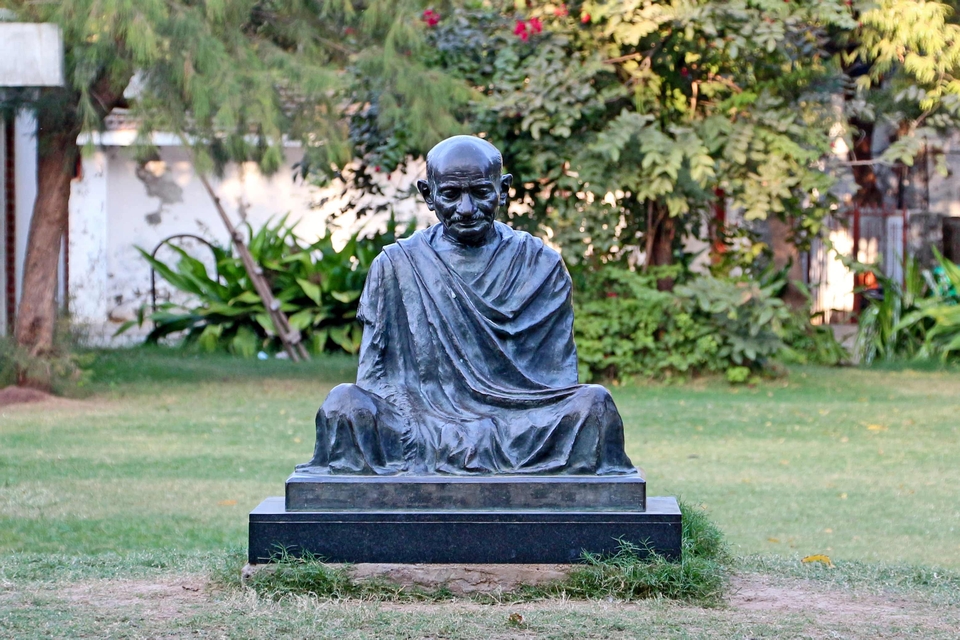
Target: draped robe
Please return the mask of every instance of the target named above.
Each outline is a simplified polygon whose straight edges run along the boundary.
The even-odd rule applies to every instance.
[[[312,462],[298,466],[298,472],[362,474],[490,474],[636,474],[624,451],[622,420],[608,392],[598,385],[578,385],[570,278],[558,253],[528,234],[496,222],[494,240],[480,247],[461,246],[448,240],[440,223],[386,248],[373,262],[360,301],[358,315],[364,326],[357,383],[337,386],[317,413],[317,442]]]

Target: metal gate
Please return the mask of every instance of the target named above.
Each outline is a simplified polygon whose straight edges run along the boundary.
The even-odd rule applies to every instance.
[[[824,221],[823,239],[814,240],[808,258],[807,282],[813,298],[812,311],[818,314],[824,324],[835,324],[853,321],[861,305],[861,292],[878,284],[857,275],[844,264],[844,259],[854,259],[861,263],[878,265],[885,276],[902,283],[911,212],[907,210],[852,207],[848,210],[830,216]]]

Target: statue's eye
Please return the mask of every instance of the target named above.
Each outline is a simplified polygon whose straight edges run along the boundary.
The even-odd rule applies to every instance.
[[[445,199],[453,199],[459,196],[457,189],[448,188],[439,190],[439,195]]]
[[[474,195],[481,197],[488,197],[493,194],[493,189],[489,186],[482,186],[480,187],[476,187],[472,190]]]

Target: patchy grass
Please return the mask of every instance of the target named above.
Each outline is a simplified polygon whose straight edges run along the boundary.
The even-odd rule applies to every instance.
[[[222,588],[209,577],[234,560],[230,554],[174,554],[159,552],[131,558],[106,555],[97,560],[63,556],[37,563],[37,556],[7,555],[0,567],[0,638],[176,638],[193,636],[227,638],[444,638],[488,640],[504,638],[850,638],[955,638],[960,624],[960,592],[920,581],[876,579],[854,562],[831,570],[802,565],[796,560],[778,560],[775,566],[742,565],[731,581],[731,594],[719,606],[703,607],[684,601],[656,599],[635,603],[612,598],[581,600],[557,597],[521,601],[509,598],[482,603],[461,597],[439,601],[390,601],[352,597],[338,600],[294,593],[278,598],[262,596],[252,589]],[[894,574],[910,572],[908,567],[887,567]],[[947,571],[948,580],[957,580],[959,575]]]
[[[746,388],[706,379],[686,385],[623,386],[612,390],[625,419],[628,453],[646,472],[651,495],[680,495],[687,500],[687,524],[702,513],[721,527],[735,556],[726,596],[718,606],[702,607],[711,597],[673,592],[686,600],[654,599],[632,604],[658,580],[660,592],[691,577],[647,574],[628,554],[585,565],[565,588],[524,592],[497,602],[460,599],[401,601],[366,592],[339,599],[289,591],[278,598],[251,589],[227,588],[243,561],[248,511],[267,495],[279,495],[292,466],[309,458],[313,444],[313,413],[331,387],[353,377],[355,364],[348,358],[323,359],[304,365],[195,356],[160,350],[97,353],[88,398],[0,407],[0,638],[151,637],[479,638],[736,637],[954,638],[960,625],[960,518],[954,491],[960,480],[960,372],[795,368],[789,378]],[[836,568],[801,564],[799,558],[812,553],[830,554]],[[708,549],[720,540],[703,527],[697,546]]]

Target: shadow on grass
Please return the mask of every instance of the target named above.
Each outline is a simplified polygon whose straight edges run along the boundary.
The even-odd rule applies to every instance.
[[[537,586],[525,585],[511,592],[472,595],[471,599],[483,602],[528,601],[552,598],[609,599],[628,601],[660,597],[710,605],[718,604],[723,596],[727,570],[731,559],[720,531],[701,510],[681,503],[683,518],[681,560],[671,561],[629,543],[621,542],[618,552],[607,557],[584,553],[581,565],[577,565],[564,580]],[[272,569],[254,572],[243,584],[265,597],[277,599],[292,595],[310,595],[323,599],[359,599],[381,601],[440,601],[455,597],[447,588],[430,589],[402,586],[382,579],[356,580],[351,577],[348,566],[326,564],[318,557],[308,554],[298,557],[283,552]],[[214,580],[225,586],[241,585],[239,565],[235,559],[214,576]]]

